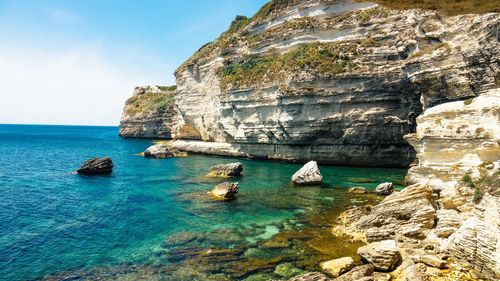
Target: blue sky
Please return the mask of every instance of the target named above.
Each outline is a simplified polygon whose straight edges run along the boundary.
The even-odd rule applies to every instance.
[[[135,85],[169,85],[175,82],[173,75],[175,69],[202,45],[218,37],[229,25],[236,15],[252,16],[268,0],[194,0],[188,1],[166,0],[0,0],[0,95],[2,99],[0,106],[0,123],[61,124],[118,125],[124,101],[130,96]]]

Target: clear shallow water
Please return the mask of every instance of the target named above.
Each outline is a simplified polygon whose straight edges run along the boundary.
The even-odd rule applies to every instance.
[[[108,274],[122,274],[136,278],[139,271],[143,274],[158,273],[176,275],[170,265],[192,271],[191,263],[213,263],[204,273],[217,274],[232,279],[243,279],[253,274],[273,274],[274,266],[286,261],[303,270],[311,269],[305,262],[298,263],[297,252],[306,244],[312,247],[311,240],[332,223],[328,218],[331,214],[353,205],[371,201],[372,197],[353,197],[345,192],[349,186],[363,186],[371,188],[384,181],[402,181],[405,170],[337,167],[320,167],[326,184],[320,188],[295,188],[289,185],[290,177],[301,165],[238,159],[244,166],[244,177],[237,179],[241,184],[238,199],[232,202],[212,202],[206,198],[206,192],[222,180],[207,179],[203,176],[211,165],[235,161],[235,159],[197,155],[176,159],[151,160],[135,155],[149,146],[151,141],[122,139],[117,136],[118,127],[0,125],[0,280],[29,280],[57,274],[54,278],[64,277],[67,272],[79,272],[83,279]],[[112,175],[101,177],[84,177],[72,173],[85,160],[97,156],[111,156],[116,166]],[[231,263],[231,267],[249,267],[248,261],[261,260],[277,261],[247,273],[233,273],[223,266],[213,265],[214,260],[200,260],[200,255],[192,255],[207,249],[222,250],[231,248],[232,253],[217,256],[232,257],[214,262],[220,264]],[[296,239],[282,248],[292,249],[285,254],[280,247],[265,247],[264,242],[289,231],[295,236],[299,233],[309,233],[308,238]],[[335,254],[318,251],[319,257]],[[360,178],[369,178],[372,182]]]

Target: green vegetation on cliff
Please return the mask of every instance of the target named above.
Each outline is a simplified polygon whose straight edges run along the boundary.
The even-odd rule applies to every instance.
[[[142,94],[133,96],[126,101],[125,112],[127,114],[133,115],[138,114],[146,114],[154,112],[164,112],[168,110],[174,103],[175,99],[174,91],[176,87],[174,86],[167,87],[157,87],[162,91],[158,93],[149,92]]]
[[[226,90],[233,87],[243,87],[247,85],[279,81],[285,78],[287,73],[294,73],[298,71],[307,71],[315,73],[319,75],[334,75],[348,71],[354,68],[355,64],[350,56],[357,55],[356,46],[352,45],[344,45],[336,43],[313,43],[301,46],[282,55],[275,55],[263,57],[251,58],[236,62],[230,62],[220,69],[218,73],[220,78],[222,89]]]

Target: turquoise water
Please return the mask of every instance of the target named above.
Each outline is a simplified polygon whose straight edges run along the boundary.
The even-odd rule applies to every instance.
[[[198,155],[172,159],[152,160],[135,155],[151,145],[150,141],[122,139],[117,136],[118,127],[104,127],[0,125],[0,280],[27,280],[53,276],[55,280],[76,272],[87,278],[109,272],[126,275],[152,272],[175,275],[172,265],[178,270],[193,261],[191,254],[200,249],[241,249],[230,262],[246,262],[250,257],[248,249],[261,247],[259,243],[286,229],[298,228],[308,224],[303,218],[305,214],[320,214],[333,210],[342,209],[369,200],[363,197],[353,198],[344,191],[351,186],[363,186],[371,188],[384,181],[402,181],[405,171],[400,169],[380,169],[337,167],[320,167],[326,184],[319,188],[295,188],[289,185],[290,177],[301,165],[239,159],[244,164],[244,176],[239,178],[240,190],[237,200],[230,202],[212,202],[205,193],[222,180],[207,179],[204,175],[211,165],[235,161],[236,159]],[[91,177],[79,176],[73,172],[84,160],[98,156],[110,156],[116,165],[111,176]],[[210,269],[209,273],[226,277],[230,280],[247,278],[251,274],[274,274],[272,269],[259,269],[247,274],[233,274],[222,266]],[[372,179],[367,184],[365,180],[354,179],[359,177]],[[295,262],[294,258],[287,258],[287,262]]]

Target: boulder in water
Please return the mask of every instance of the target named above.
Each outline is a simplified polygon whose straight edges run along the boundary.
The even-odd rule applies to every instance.
[[[210,177],[236,177],[241,176],[242,170],[243,172],[243,168],[242,163],[238,162],[236,163],[220,164],[211,167],[208,173],[209,178]]]
[[[363,187],[352,187],[348,189],[348,193],[357,194],[363,194],[367,193],[366,189]]]
[[[173,150],[166,145],[164,144],[157,144],[147,148],[144,153],[144,157],[149,158],[170,158],[175,156],[175,154]]]
[[[394,191],[394,187],[392,182],[387,182],[381,184],[376,187],[375,193],[379,195],[386,196],[392,194]]]
[[[94,158],[86,161],[77,171],[78,174],[89,175],[100,175],[107,174],[111,173],[114,166],[111,158],[107,157],[103,158]]]
[[[239,183],[235,183],[225,182],[224,183],[218,184],[210,193],[210,194],[219,199],[224,200],[229,200],[234,199],[236,194],[238,191],[239,187]]]
[[[322,176],[319,169],[316,161],[311,161],[307,163],[299,170],[292,176],[292,180],[293,184],[305,186],[306,185],[321,185],[322,181]]]

